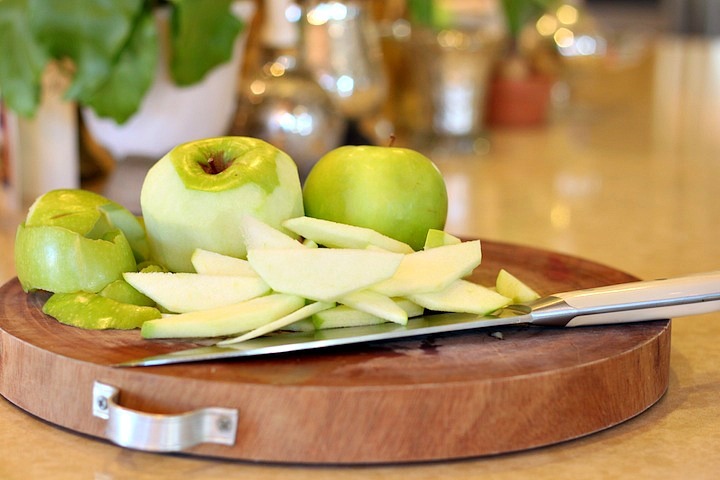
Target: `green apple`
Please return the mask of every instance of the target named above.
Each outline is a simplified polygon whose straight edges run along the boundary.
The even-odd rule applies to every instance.
[[[24,290],[45,290],[53,292],[71,292],[80,291],[97,292],[111,282],[120,278],[123,272],[136,269],[136,262],[144,260],[149,250],[141,222],[130,211],[98,194],[82,189],[51,190],[37,198],[30,208],[24,223],[17,229],[14,258],[18,277]]]
[[[141,206],[153,258],[169,270],[176,272],[193,272],[191,254],[198,248],[240,258],[246,256],[246,247],[238,231],[239,220],[246,215],[251,215],[279,229],[285,219],[303,215],[302,191],[296,164],[287,154],[261,140],[247,137],[219,137],[199,140],[178,145],[156,163],[147,174],[141,190]]]
[[[95,293],[81,292],[74,292],[70,293],[55,293],[46,301],[43,307],[43,312],[55,318],[61,323],[87,329],[131,329],[138,328],[144,323],[149,320],[162,318],[160,311],[153,307],[128,304]]]
[[[395,147],[369,146],[343,146],[329,152],[319,159],[308,175],[303,188],[305,212],[308,216],[372,229],[411,246],[415,250],[422,249],[429,229],[443,230],[446,221],[448,205],[447,189],[442,175],[434,163],[427,157],[413,150]]]

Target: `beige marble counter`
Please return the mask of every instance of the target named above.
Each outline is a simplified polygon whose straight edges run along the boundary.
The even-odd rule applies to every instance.
[[[524,244],[564,252],[607,264],[645,279],[720,269],[720,70],[720,42],[662,40],[640,66],[605,68],[601,76],[585,76],[573,84],[573,100],[546,128],[490,131],[489,153],[479,156],[439,156],[435,159],[446,177],[452,199],[447,229],[458,234]],[[34,478],[116,480],[247,478],[260,479],[503,479],[718,478],[720,460],[720,313],[673,320],[671,378],[668,393],[646,412],[616,427],[559,445],[488,458],[417,465],[357,467],[265,465],[130,451],[45,424],[0,398],[0,478],[9,480]],[[21,217],[4,209],[0,222],[0,282],[13,277],[11,250],[15,226]],[[114,192],[134,192],[132,184]]]

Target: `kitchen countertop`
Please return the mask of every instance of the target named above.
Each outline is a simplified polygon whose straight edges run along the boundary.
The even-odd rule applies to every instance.
[[[525,129],[490,129],[487,153],[432,156],[446,177],[451,201],[447,230],[457,234],[545,248],[602,263],[646,279],[720,269],[720,204],[717,200],[720,160],[720,41],[664,38],[653,43],[647,55],[630,64],[603,63],[601,76],[580,71],[571,84],[571,101],[557,110],[547,126]],[[720,313],[673,319],[670,383],[664,398],[639,416],[602,432],[549,447],[486,458],[424,464],[351,467],[270,465],[131,451],[50,425],[0,398],[0,479],[73,478],[154,480],[167,478],[344,479],[487,479],[715,478],[720,470]],[[13,277],[12,248],[14,230],[21,217],[0,204],[0,275],[2,284]],[[120,164],[107,189],[121,203],[135,202],[143,169]],[[124,188],[112,187],[120,175]]]

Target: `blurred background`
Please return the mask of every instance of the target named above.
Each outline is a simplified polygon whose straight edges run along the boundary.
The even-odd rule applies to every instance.
[[[87,61],[69,49],[38,64],[16,53],[30,45],[43,47],[52,34],[68,42],[56,18],[42,18],[24,1],[0,5],[0,23],[8,26],[0,39],[0,65],[2,202],[8,207],[21,209],[37,196],[51,188],[85,186],[137,198],[137,177],[177,143],[210,136],[245,135],[261,137],[292,154],[303,178],[321,155],[341,144],[407,145],[438,159],[445,155],[482,157],[492,151],[495,132],[540,129],[559,118],[582,114],[584,107],[622,102],[608,86],[639,74],[652,59],[651,43],[660,35],[709,36],[720,34],[720,2],[709,0],[238,0],[225,2],[239,26],[234,30],[228,18],[210,17],[211,9],[179,13],[163,2],[154,9],[147,38],[140,38],[132,49],[126,48],[132,41],[119,41],[124,55],[135,55],[150,66],[145,85],[126,79],[121,90],[101,90],[73,97]],[[189,23],[220,22],[228,26],[225,38],[194,37],[192,44],[172,36],[167,23],[175,15]],[[185,48],[192,63],[215,55],[211,47],[226,43],[226,54],[197,78],[178,82],[175,54]],[[113,119],[107,99],[117,100],[137,96],[140,104]],[[35,103],[19,94],[25,78],[37,79]],[[104,11],[93,27],[116,13]],[[98,41],[73,35],[72,41]],[[86,21],[95,11],[82,12]],[[36,77],[25,77],[34,68]]]

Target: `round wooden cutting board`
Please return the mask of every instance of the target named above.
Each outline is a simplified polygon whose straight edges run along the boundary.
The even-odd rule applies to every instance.
[[[120,389],[119,404],[141,412],[175,414],[205,407],[230,407],[238,410],[237,439],[232,446],[205,443],[186,450],[186,454],[259,461],[303,463],[373,463],[426,461],[480,456],[526,449],[564,441],[605,429],[634,416],[654,404],[668,388],[670,348],[670,320],[612,326],[567,328],[511,327],[260,358],[136,368],[111,368],[114,363],[195,346],[192,342],[142,340],[138,331],[88,331],[60,324],[40,312],[45,295],[23,293],[16,279],[0,288],[0,394],[27,412],[74,431],[105,439],[106,420],[93,416],[93,385],[96,380]],[[473,275],[473,281],[491,286],[499,269],[504,267],[544,294],[631,281],[636,279],[618,270],[573,257],[535,249],[485,241],[483,263]]]

